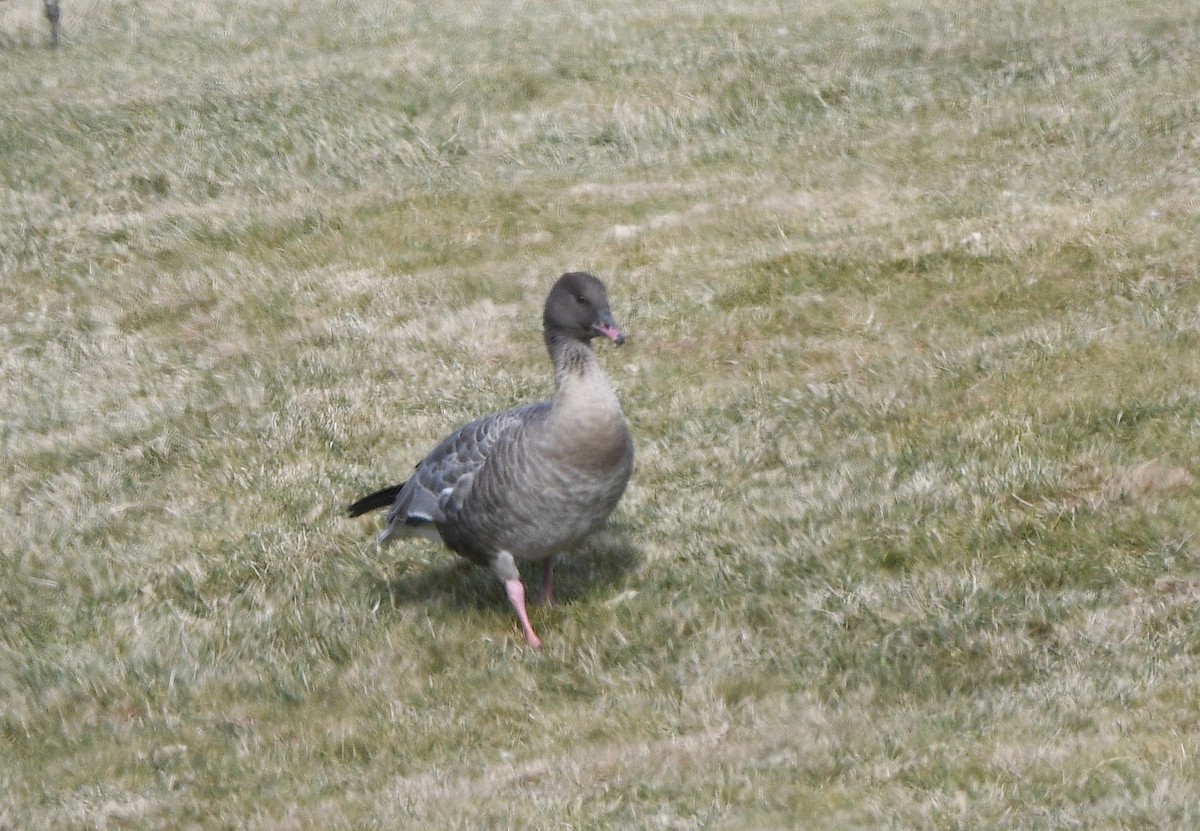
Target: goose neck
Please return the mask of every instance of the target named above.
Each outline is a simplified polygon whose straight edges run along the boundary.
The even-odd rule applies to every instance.
[[[568,379],[588,376],[596,367],[595,356],[589,344],[585,342],[552,333],[546,333],[546,343],[553,364],[556,388],[561,388]]]

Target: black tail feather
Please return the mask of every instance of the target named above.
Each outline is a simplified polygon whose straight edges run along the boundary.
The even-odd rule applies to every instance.
[[[403,483],[388,487],[370,494],[358,500],[349,506],[347,510],[349,517],[356,517],[377,509],[388,507],[392,504],[403,487]]]

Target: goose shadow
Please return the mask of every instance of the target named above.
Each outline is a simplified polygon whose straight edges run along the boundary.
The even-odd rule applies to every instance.
[[[373,605],[387,604],[395,608],[429,602],[443,603],[465,609],[509,609],[509,604],[500,582],[490,569],[476,565],[443,548],[444,560],[431,565],[405,564],[402,558],[396,574],[383,577],[368,572],[365,577],[370,583],[369,595]],[[631,542],[627,529],[609,526],[558,557],[554,572],[554,593],[557,606],[569,605],[613,590],[641,566],[645,554]],[[540,562],[518,562],[522,577],[532,596],[540,589],[542,568]]]

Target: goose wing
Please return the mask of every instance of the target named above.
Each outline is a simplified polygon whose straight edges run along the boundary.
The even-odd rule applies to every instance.
[[[469,488],[475,473],[483,466],[494,447],[532,421],[542,418],[550,410],[551,402],[539,402],[476,419],[446,437],[417,465],[413,475],[401,487],[388,513],[386,526],[379,536],[380,543],[394,536],[420,535],[440,540],[436,525],[446,519],[444,508],[452,494],[461,499]]]

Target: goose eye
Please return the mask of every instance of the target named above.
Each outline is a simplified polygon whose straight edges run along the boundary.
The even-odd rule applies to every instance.
[[[576,298],[579,304],[583,305],[587,303],[587,301],[584,295],[580,294]]]

